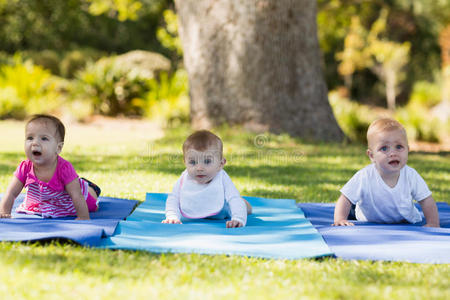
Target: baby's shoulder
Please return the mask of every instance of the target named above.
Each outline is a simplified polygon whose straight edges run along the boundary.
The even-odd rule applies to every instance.
[[[358,170],[354,175],[354,176],[361,177],[370,177],[375,176],[376,168],[374,164],[370,164]]]

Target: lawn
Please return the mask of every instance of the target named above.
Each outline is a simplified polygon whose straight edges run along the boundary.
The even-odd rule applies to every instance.
[[[238,257],[174,254],[161,255],[144,252],[87,249],[72,243],[49,242],[45,243],[0,243],[0,293],[2,299],[134,299],[379,299],[450,299],[450,265],[442,265],[360,261],[346,261],[338,259],[272,260]],[[327,144],[308,143],[282,135],[254,135],[233,127],[224,127],[215,131],[224,139],[224,153],[227,160],[226,170],[242,195],[294,199],[300,202],[334,202],[339,195],[338,189],[359,169],[369,163],[363,145]],[[169,192],[183,169],[181,150],[181,144],[190,131],[186,129],[170,129],[162,131],[153,124],[123,121],[117,122],[103,122],[86,125],[68,126],[65,146],[61,155],[72,162],[80,175],[94,181],[102,187],[103,195],[143,200],[146,192]],[[425,178],[436,200],[450,202],[450,162],[448,153],[410,153],[409,163]],[[0,151],[0,191],[4,191],[17,165],[23,158],[23,123],[3,120],[0,124],[2,140]]]

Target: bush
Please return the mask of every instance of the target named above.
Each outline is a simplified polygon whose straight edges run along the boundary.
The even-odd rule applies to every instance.
[[[76,76],[78,84],[78,94],[77,98],[83,98],[92,100],[95,113],[112,116],[122,115],[129,116],[142,116],[147,115],[148,107],[148,92],[152,90],[161,88],[156,78],[161,71],[170,69],[170,62],[165,58],[159,54],[143,51],[133,51],[119,56],[103,58],[95,63],[89,63],[84,71],[79,72]],[[171,82],[169,89],[176,86]],[[167,86],[163,84],[162,87]]]
[[[0,52],[0,65],[12,65],[14,62],[14,60],[12,56],[5,52],[1,51]]]
[[[0,67],[0,118],[23,118],[27,115],[37,113],[50,113],[55,111],[62,105],[63,99],[57,91],[59,82],[57,78],[52,77],[49,71],[39,66],[34,65],[30,60],[23,61],[19,54],[14,57],[14,65],[4,65]]]
[[[150,90],[146,96],[147,103],[146,108],[146,116],[154,119],[162,123],[166,126],[173,127],[189,121],[189,107],[188,84],[188,77],[187,72],[183,69],[179,69],[171,76],[167,73],[161,73],[158,79],[154,79],[150,81]]]
[[[114,58],[104,58],[94,63],[88,63],[86,69],[76,74],[78,88],[79,98],[86,98],[93,102],[94,113],[112,116],[122,115],[129,116],[139,116],[143,115],[144,109],[143,98],[149,87],[149,78],[145,78],[131,74],[120,65],[115,62]]]
[[[35,65],[41,66],[45,69],[50,70],[52,74],[58,75],[60,74],[59,67],[60,62],[61,58],[59,54],[55,51],[51,50],[44,50],[40,51],[24,51],[20,53],[24,60],[31,59]]]
[[[414,84],[412,93],[410,97],[409,104],[420,105],[428,109],[438,104],[441,100],[441,87],[437,83],[433,83],[425,81],[421,81]]]
[[[420,101],[418,96],[410,101],[405,107],[397,108],[395,113],[379,108],[370,107],[352,102],[348,99],[339,95],[336,91],[329,92],[329,99],[338,123],[344,132],[351,140],[366,143],[366,132],[371,122],[378,118],[385,117],[389,117],[394,118],[400,122],[406,129],[409,140],[413,140],[431,142],[439,142],[443,136],[448,125],[444,124],[437,118],[432,118],[429,106],[429,101]]]
[[[403,124],[407,132],[409,140],[414,140],[430,142],[440,142],[440,128],[445,127],[439,119],[430,117],[430,113],[428,108],[426,106],[416,102],[410,102],[407,106],[398,109],[395,113],[395,117],[399,122]]]
[[[62,77],[69,78],[74,78],[77,71],[84,69],[88,62],[93,62],[101,58],[102,53],[93,49],[82,49],[70,51],[64,54],[59,66],[59,73]]]
[[[366,135],[368,127],[372,121],[376,119],[376,115],[372,113],[369,107],[355,103],[344,97],[341,97],[337,91],[333,91],[329,93],[329,100],[338,123],[341,128],[350,140],[365,143],[367,142]]]

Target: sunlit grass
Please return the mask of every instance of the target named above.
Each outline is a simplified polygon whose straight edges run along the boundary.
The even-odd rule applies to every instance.
[[[177,254],[162,255],[143,252],[102,250],[85,248],[71,243],[0,243],[0,291],[2,299],[120,299],[376,299],[450,299],[450,266],[437,265],[360,261],[345,261],[338,259],[308,260],[269,260],[241,257]],[[237,128],[221,128],[215,131],[224,139],[224,154],[228,161],[225,168],[242,195],[294,199],[300,202],[334,202],[338,196],[340,187],[359,169],[369,163],[363,145],[323,144],[311,144],[285,136],[249,134]],[[93,180],[102,187],[103,195],[144,200],[146,192],[170,192],[175,181],[183,170],[181,144],[190,131],[183,129],[167,130],[161,139],[159,132],[124,125],[110,128],[98,126],[70,126],[62,156],[72,162],[80,175]],[[448,154],[411,153],[409,163],[425,178],[436,200],[449,202],[450,182],[450,162]],[[23,123],[0,121],[0,131],[4,142],[0,148],[0,191],[4,191],[19,161],[23,159]]]

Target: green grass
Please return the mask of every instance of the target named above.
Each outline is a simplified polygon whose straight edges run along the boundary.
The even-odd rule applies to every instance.
[[[69,299],[288,299],[450,299],[450,266],[403,263],[358,261],[345,261],[338,259],[306,260],[269,260],[241,257],[176,254],[161,255],[144,252],[100,250],[84,248],[72,243],[0,243],[0,292],[2,299],[59,299],[63,297]],[[338,189],[359,169],[368,163],[363,145],[323,144],[306,143],[286,136],[248,134],[235,127],[217,129],[218,133],[224,140],[227,171],[242,195],[295,199],[300,202],[334,202],[339,195]],[[123,197],[144,200],[145,192],[169,192],[182,170],[181,144],[190,131],[183,129],[167,130],[161,139],[156,130],[124,127],[69,126],[62,156],[72,162],[80,175],[91,179],[100,185],[105,196]],[[450,163],[449,154],[411,153],[409,162],[426,180],[436,200],[449,202],[450,180]],[[3,121],[0,126],[3,141],[0,150],[0,190],[4,191],[19,161],[23,159],[23,123]]]

